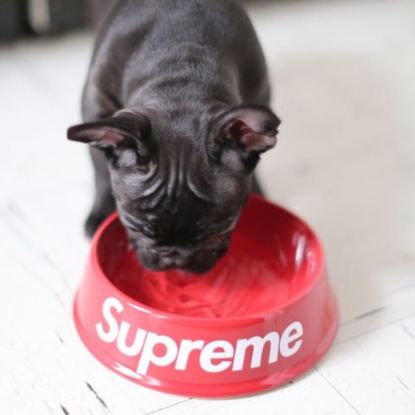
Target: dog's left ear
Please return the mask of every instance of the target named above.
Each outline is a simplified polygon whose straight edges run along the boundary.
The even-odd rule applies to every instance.
[[[69,140],[85,143],[105,151],[113,150],[124,147],[134,147],[138,154],[144,158],[150,156],[151,150],[149,133],[151,128],[149,120],[142,114],[122,111],[109,118],[95,122],[87,123],[73,126],[68,129],[67,136]]]
[[[279,119],[269,108],[257,105],[244,105],[232,109],[224,113],[215,121],[214,134],[218,144],[230,146],[232,148],[241,150],[247,153],[262,153],[274,147],[277,141],[276,137],[278,132],[278,128],[281,122]]]

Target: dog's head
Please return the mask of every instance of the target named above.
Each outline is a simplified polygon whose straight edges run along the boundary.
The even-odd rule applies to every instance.
[[[191,137],[186,133],[169,128],[169,122],[164,122],[138,112],[125,110],[106,120],[71,127],[68,131],[68,139],[87,143],[100,149],[107,155],[113,190],[121,220],[127,231],[132,245],[144,266],[156,270],[178,268],[195,273],[204,273],[211,269],[228,248],[232,232],[238,220],[250,191],[253,171],[262,153],[274,147],[280,121],[268,108],[257,106],[242,106],[217,114],[204,124],[195,125],[195,135]]]

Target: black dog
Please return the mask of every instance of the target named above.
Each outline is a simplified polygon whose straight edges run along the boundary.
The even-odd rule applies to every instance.
[[[68,139],[90,144],[96,176],[96,196],[92,211],[86,223],[87,234],[92,235],[104,218],[117,207],[132,244],[145,267],[157,270],[179,268],[196,273],[207,272],[227,250],[231,235],[251,189],[254,169],[262,153],[275,146],[279,120],[268,107],[270,96],[265,60],[255,32],[243,8],[232,0],[119,0],[111,10],[98,36],[84,92],[82,110],[85,123],[68,129]]]

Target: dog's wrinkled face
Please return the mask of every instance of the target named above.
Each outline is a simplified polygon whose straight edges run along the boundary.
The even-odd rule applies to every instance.
[[[199,154],[193,143],[183,140],[175,142],[171,139],[159,148],[157,162],[149,166],[148,170],[144,172],[137,168],[113,166],[111,170],[113,189],[116,198],[121,220],[128,232],[132,245],[136,249],[141,261],[146,267],[157,270],[179,268],[196,273],[207,272],[226,251],[229,245],[231,233],[235,226],[249,191],[249,181],[245,178],[232,177],[225,169]]]
[[[136,251],[143,265],[154,270],[163,270],[178,268],[194,273],[203,273],[209,271],[228,249],[231,237],[249,193],[252,173],[261,153],[274,146],[279,121],[270,110],[260,107],[240,107],[223,114],[211,122],[200,139],[188,138],[141,114],[125,111],[108,120],[74,127],[69,130],[69,138],[78,141],[87,142],[100,148],[106,153],[109,163],[113,190],[121,221],[126,229],[132,246]]]

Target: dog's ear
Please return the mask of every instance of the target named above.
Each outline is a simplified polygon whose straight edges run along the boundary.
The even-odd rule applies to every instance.
[[[256,105],[244,105],[231,109],[218,117],[215,122],[214,131],[215,138],[218,144],[223,146],[227,146],[246,153],[255,153],[259,154],[269,150],[275,146],[277,139],[278,128],[281,123],[279,119],[269,108]]]
[[[100,121],[76,125],[69,128],[67,132],[67,136],[69,140],[85,143],[108,152],[124,148],[134,148],[140,157],[145,158],[149,157],[152,149],[151,140],[151,126],[147,117],[142,114],[128,111],[122,111],[111,117]]]
[[[209,137],[207,145],[208,154],[215,160],[220,161],[223,165],[236,172],[244,174],[252,172],[260,159],[260,155],[274,147],[276,143],[277,139],[278,128],[281,122],[277,116],[267,107],[256,105],[245,105],[233,108],[224,112],[214,119],[211,125]]]

